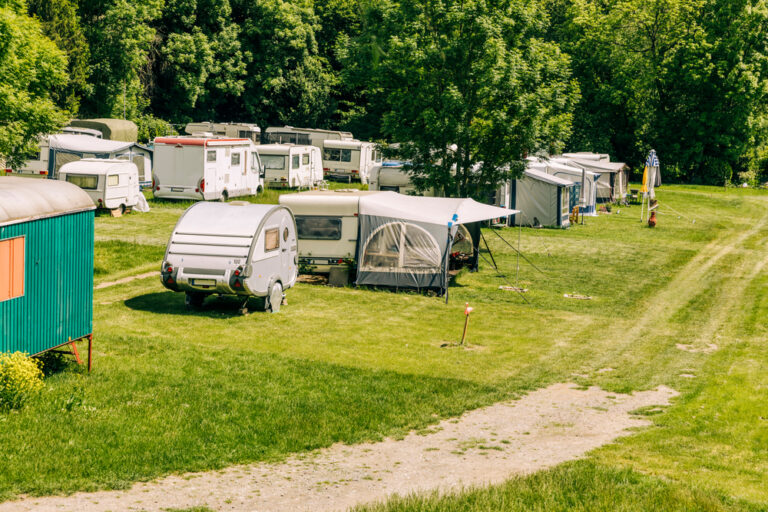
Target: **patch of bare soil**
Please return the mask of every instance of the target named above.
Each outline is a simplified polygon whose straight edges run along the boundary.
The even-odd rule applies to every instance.
[[[679,344],[679,343],[675,345],[678,350],[685,351],[693,353],[711,353],[718,350],[719,346],[713,343],[709,343],[703,346],[695,346],[692,344]]]
[[[668,403],[678,393],[667,387],[626,395],[605,392],[595,386],[583,391],[572,384],[557,384],[533,392],[519,400],[468,412],[458,418],[446,420],[428,429],[411,433],[401,440],[388,440],[351,446],[339,444],[302,456],[294,456],[281,463],[234,466],[221,471],[171,476],[149,483],[136,484],[130,490],[81,493],[66,497],[31,498],[0,504],[0,512],[19,511],[88,511],[133,510],[159,511],[169,508],[205,506],[224,511],[297,511],[344,510],[354,505],[383,500],[391,495],[438,489],[444,491],[462,486],[499,483],[516,474],[533,472],[584,456],[587,452],[629,433],[627,429],[649,425],[649,420],[630,414],[635,409]]]

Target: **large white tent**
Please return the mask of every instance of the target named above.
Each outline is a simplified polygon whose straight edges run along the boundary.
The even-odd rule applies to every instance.
[[[407,196],[393,192],[382,192],[359,197],[359,232],[357,284],[421,288],[437,288],[443,291],[448,287],[449,256],[460,225],[479,234],[478,222],[505,217],[519,212],[515,210],[482,204],[470,199]],[[473,248],[477,254],[479,240],[473,240]]]
[[[629,167],[624,162],[609,162],[607,155],[587,153],[567,153],[562,155],[569,165],[600,174],[597,183],[597,200],[600,202],[617,201],[623,199],[627,194],[628,172]],[[596,158],[596,157],[607,157],[603,159]]]
[[[527,168],[521,177],[510,181],[508,185],[500,189],[502,197],[498,197],[497,201],[501,200],[500,204],[521,211],[509,217],[509,225],[537,226],[566,228],[570,225],[569,218],[571,190],[575,187],[571,181],[548,174],[542,170],[534,168]]]

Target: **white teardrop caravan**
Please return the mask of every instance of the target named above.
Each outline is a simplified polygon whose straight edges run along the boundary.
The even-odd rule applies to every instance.
[[[179,220],[169,240],[161,270],[162,283],[167,289],[186,293],[187,307],[196,308],[201,306],[206,296],[212,294],[241,296],[244,300],[242,310],[250,297],[264,297],[266,311],[278,312],[283,298],[283,292],[295,284],[298,272],[298,255],[295,220],[289,208],[276,205],[260,205],[237,201],[228,203],[199,202],[188,208]]]

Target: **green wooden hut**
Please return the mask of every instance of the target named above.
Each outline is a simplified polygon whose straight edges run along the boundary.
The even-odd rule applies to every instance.
[[[87,194],[79,187],[63,181],[13,177],[0,177],[0,352],[12,352],[19,351],[34,355],[83,339],[89,340],[89,370],[92,338],[93,305],[94,204]]]

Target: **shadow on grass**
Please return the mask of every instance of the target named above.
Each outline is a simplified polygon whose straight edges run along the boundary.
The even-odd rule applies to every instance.
[[[160,314],[171,314],[185,316],[206,316],[212,318],[225,318],[242,316],[239,309],[243,304],[244,298],[232,296],[218,296],[214,295],[207,297],[200,309],[186,309],[184,293],[169,292],[156,292],[141,295],[127,299],[124,303],[129,309]],[[264,299],[249,296],[247,307],[249,313],[264,313]]]

